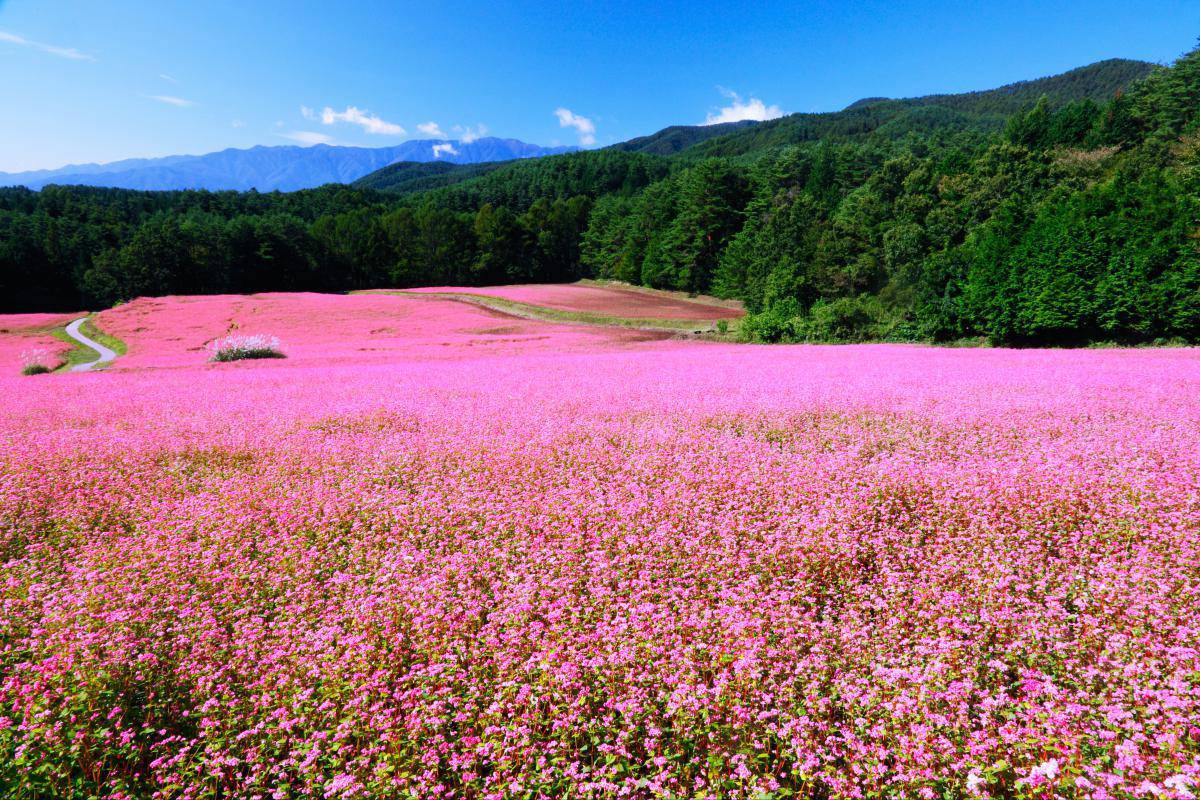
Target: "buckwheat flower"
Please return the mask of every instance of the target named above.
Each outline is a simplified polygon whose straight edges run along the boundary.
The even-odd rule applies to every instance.
[[[361,789],[357,778],[352,775],[346,774],[342,774],[335,777],[325,784],[324,789],[324,798],[345,797],[351,797],[357,794]]]
[[[972,770],[968,773],[965,784],[968,790],[973,793],[979,793],[981,787],[986,786],[986,781],[982,777],[977,770]]]
[[[1172,791],[1177,798],[1192,798],[1194,794],[1191,789],[1196,781],[1193,777],[1181,774],[1175,774],[1163,780],[1163,785]]]
[[[1058,760],[1052,758],[1037,765],[1032,768],[1029,774],[1029,779],[1043,779],[1047,781],[1052,781],[1057,777],[1059,770],[1059,764]]]

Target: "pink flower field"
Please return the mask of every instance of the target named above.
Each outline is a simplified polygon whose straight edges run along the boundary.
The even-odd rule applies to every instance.
[[[51,329],[64,326],[83,314],[58,314],[28,313],[0,315],[0,372],[8,374],[19,371],[27,357],[34,353],[44,354],[47,361],[60,361],[64,352],[70,349],[68,345],[50,334]]]
[[[451,301],[382,294],[335,295],[298,293],[253,295],[144,298],[97,315],[98,327],[128,343],[130,353],[115,364],[114,369],[127,370],[151,367],[194,367],[208,360],[207,344],[232,333],[278,335],[288,352],[290,363],[410,364],[413,359],[471,359],[486,355],[531,355],[536,353],[589,352],[665,337],[661,334],[582,327],[550,326]]]
[[[96,325],[128,343],[128,354],[100,373],[0,377],[6,401],[0,424],[0,792],[6,797],[215,798],[1192,798],[1200,791],[1200,352],[1188,349],[1022,351],[891,346],[747,346],[516,320],[461,303],[396,296],[267,295],[143,300],[98,314]],[[232,332],[278,336],[287,359],[210,364],[204,344]]]

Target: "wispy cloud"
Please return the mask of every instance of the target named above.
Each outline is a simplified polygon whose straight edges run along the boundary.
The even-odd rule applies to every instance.
[[[321,144],[332,144],[334,141],[333,137],[327,135],[319,132],[309,131],[292,131],[278,134],[277,135],[304,145],[309,146]]]
[[[481,123],[474,127],[455,125],[452,130],[456,133],[463,144],[469,144],[487,135],[488,129],[486,125]]]
[[[595,131],[595,125],[591,119],[578,115],[567,109],[560,107],[554,112],[558,119],[560,126],[573,128],[578,132],[580,145],[589,146],[596,143]]]
[[[445,139],[448,138],[444,131],[443,131],[436,122],[431,121],[416,125],[417,130],[431,138]]]
[[[148,99],[154,100],[158,102],[177,107],[191,107],[198,104],[194,101],[170,95],[142,95]]]
[[[21,36],[0,30],[0,42],[4,42],[32,48],[45,53],[72,60],[89,61],[96,61],[95,57],[89,54],[84,53],[74,48],[64,47],[47,44],[27,39]]]
[[[160,73],[158,77],[163,80],[173,84],[179,84],[179,80],[165,73]]]
[[[717,112],[708,114],[703,125],[710,125],[747,120],[762,121],[773,119],[783,116],[784,112],[778,105],[767,105],[758,98],[751,98],[744,100],[734,91],[718,87],[719,92],[731,101],[730,105],[720,108]]]
[[[231,122],[231,126],[236,129],[245,128],[245,122],[239,119],[236,119]]]
[[[445,155],[459,155],[459,151],[450,143],[445,143],[441,144],[436,144],[432,146],[432,150],[434,158],[439,158]]]
[[[368,134],[399,136],[407,133],[401,125],[386,121],[377,116],[353,106],[347,106],[345,110],[339,112],[328,106],[323,109],[318,116],[314,110],[305,106],[301,106],[301,114],[307,119],[314,120],[319,119],[324,125],[333,125],[339,123],[346,123],[360,126]]]

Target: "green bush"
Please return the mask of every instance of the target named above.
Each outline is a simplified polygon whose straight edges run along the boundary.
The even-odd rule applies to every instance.
[[[794,327],[797,339],[804,341],[831,342],[861,342],[876,338],[882,312],[876,299],[868,296],[839,298],[832,301],[819,301],[813,305],[808,314],[800,319]]]
[[[801,315],[799,304],[794,298],[784,298],[757,314],[750,314],[744,318],[741,329],[743,338],[748,341],[759,342],[780,342],[795,341],[795,322]]]

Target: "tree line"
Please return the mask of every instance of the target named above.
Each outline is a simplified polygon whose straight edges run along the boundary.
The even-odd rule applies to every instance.
[[[279,195],[195,192],[144,193],[121,190],[53,186],[36,193],[21,189],[0,189],[0,309],[11,311],[107,306],[143,295],[231,293],[270,291],[339,291],[390,286],[572,281],[582,277],[578,247],[593,203],[587,196],[538,200],[521,213],[484,203],[476,212],[460,211],[432,202],[400,203],[371,192],[338,187]]]

